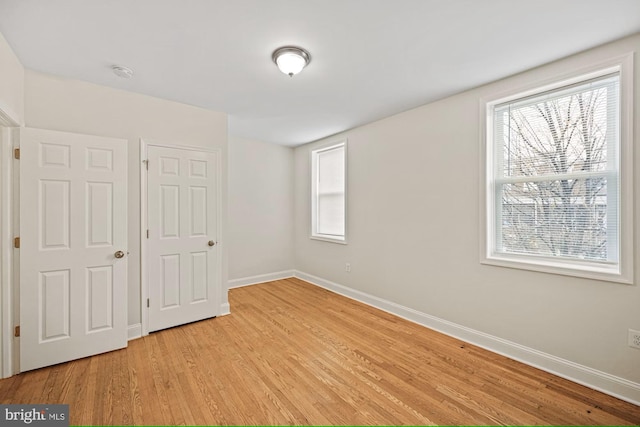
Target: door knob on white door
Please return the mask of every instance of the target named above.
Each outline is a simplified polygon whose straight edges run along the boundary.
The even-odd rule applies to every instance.
[[[209,245],[210,247],[215,245],[215,242],[212,240],[211,239],[208,243],[208,247]]]
[[[124,256],[124,252],[122,251],[118,251],[114,253],[115,258],[123,258]]]

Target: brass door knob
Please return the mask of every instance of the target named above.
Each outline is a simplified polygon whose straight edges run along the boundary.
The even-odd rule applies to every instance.
[[[208,243],[208,247],[209,246],[211,247],[215,245],[215,242],[212,240],[211,239]]]
[[[117,258],[123,258],[125,254],[124,253],[123,251],[119,251],[115,252],[114,256]]]

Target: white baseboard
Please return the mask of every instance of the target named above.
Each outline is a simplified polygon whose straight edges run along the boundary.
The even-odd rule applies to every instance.
[[[299,271],[295,271],[295,277],[331,291],[374,307],[450,336],[502,355],[577,383],[621,399],[636,405],[640,405],[640,384],[549,354],[494,336],[445,320],[339,284]]]
[[[295,270],[286,270],[284,271],[264,274],[253,276],[230,280],[228,282],[228,287],[229,289],[252,285],[272,281],[279,280],[287,278],[294,277]]]
[[[129,325],[128,328],[128,341],[143,337],[142,336],[142,327],[141,322],[137,324]]]
[[[230,305],[229,303],[225,303],[221,305],[220,314],[219,316],[223,316],[228,315],[231,313],[230,310]]]

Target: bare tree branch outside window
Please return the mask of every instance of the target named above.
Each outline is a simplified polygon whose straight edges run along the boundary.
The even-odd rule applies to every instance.
[[[501,166],[497,176],[498,194],[501,199],[501,243],[503,252],[604,261],[609,259],[607,240],[608,208],[607,182],[608,178],[608,142],[615,134],[612,124],[616,111],[612,104],[617,98],[617,81],[608,80],[603,83],[587,85],[579,90],[567,90],[547,96],[539,96],[529,102],[520,101],[496,110],[495,117],[502,139]]]

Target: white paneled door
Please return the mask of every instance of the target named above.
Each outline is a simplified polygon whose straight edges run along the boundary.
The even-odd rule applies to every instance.
[[[218,154],[213,152],[155,146],[150,144],[147,151],[148,164],[147,181],[148,215],[147,263],[149,294],[149,332],[216,316],[220,310],[219,296],[220,292],[218,232]]]
[[[20,300],[20,370],[25,371],[125,347],[127,343],[127,207],[127,146],[125,140],[25,128],[20,130]]]

